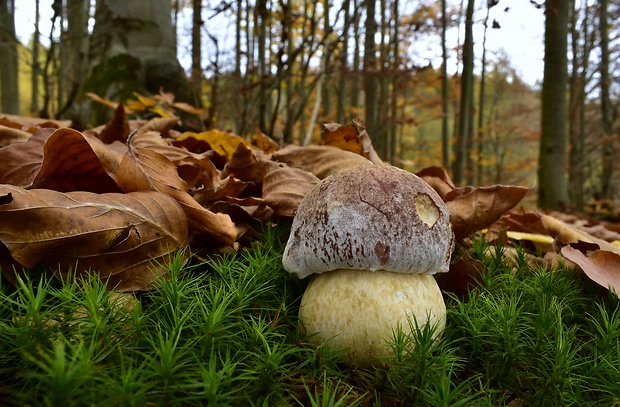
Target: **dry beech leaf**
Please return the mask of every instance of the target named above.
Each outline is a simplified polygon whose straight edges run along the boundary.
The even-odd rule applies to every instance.
[[[361,155],[368,159],[368,155],[364,153],[364,148],[361,141],[358,127],[351,123],[344,125],[336,123],[327,123],[323,125],[323,144],[334,147],[360,155]]]
[[[550,235],[559,241],[566,244],[573,243],[580,241],[597,244],[602,250],[608,251],[620,254],[620,247],[617,246],[595,237],[583,231],[579,230],[552,216],[546,215],[542,215],[541,218],[542,223]]]
[[[253,144],[259,149],[265,153],[268,154],[272,153],[280,149],[279,144],[272,139],[270,137],[259,131],[256,134],[253,140]]]
[[[448,273],[437,273],[435,276],[438,284],[442,291],[449,292],[454,294],[461,298],[466,298],[470,289],[477,287],[485,268],[484,264],[478,260],[472,257],[466,252],[450,264],[450,268]]]
[[[578,265],[590,279],[605,288],[613,291],[616,296],[620,297],[620,254],[602,250],[589,251],[585,254],[578,250],[570,246],[566,246],[561,249],[562,256]]]
[[[261,172],[260,165],[253,151],[243,144],[239,144],[231,158],[224,167],[221,174],[221,179],[232,175],[239,180],[247,182],[252,182],[261,185],[263,176]]]
[[[120,102],[114,111],[112,119],[106,124],[98,135],[99,139],[106,144],[110,144],[116,141],[119,141],[125,143],[130,132],[130,128],[125,111],[124,105]]]
[[[110,289],[115,286],[122,291],[146,290],[154,280],[165,274],[165,269],[156,265],[153,260],[165,265],[169,256],[187,244],[187,220],[181,208],[172,198],[157,192],[139,192],[127,194],[96,194],[85,192],[62,193],[46,189],[29,190],[7,185],[0,185],[0,240],[9,250],[13,258],[24,267],[30,268],[41,262],[57,269],[60,274],[76,268],[81,273],[96,271],[104,280],[109,278]]]
[[[187,132],[180,136],[176,141],[182,141],[191,138],[208,143],[210,147],[220,155],[225,156],[229,161],[239,144],[243,144],[250,148],[251,144],[241,137],[236,135],[218,130],[209,130],[209,131],[198,133]]]
[[[362,165],[371,165],[372,162],[357,154],[334,147],[328,146],[307,146],[303,147],[290,145],[272,154],[273,160],[285,163],[291,167],[298,168],[313,174],[320,179],[324,179],[330,175],[352,168]]]
[[[157,132],[163,135],[167,135],[167,133],[180,123],[178,117],[167,118],[161,117],[150,119],[150,120],[139,128],[140,133],[152,131]]]
[[[526,187],[497,185],[495,186],[474,188],[470,187],[454,189],[445,196],[446,204],[450,212],[450,218],[453,226],[456,240],[461,240],[467,237],[472,233],[485,228],[489,226],[499,219],[505,213],[517,205],[530,190]]]
[[[264,176],[262,194],[264,200],[274,211],[278,216],[293,217],[301,201],[310,189],[319,182],[318,178],[310,173],[300,169],[291,167],[273,162],[267,162],[264,166]]]
[[[85,191],[98,193],[115,192],[122,192],[117,185],[117,173],[122,156],[116,151],[110,148],[98,139],[92,136],[85,135],[75,130],[67,128],[63,128],[55,131],[47,140],[44,146],[41,166],[33,181],[31,188],[42,188],[51,189],[62,192],[77,191]]]
[[[20,124],[23,129],[23,127],[34,128],[52,128],[56,129],[64,127],[71,127],[73,121],[69,120],[60,120],[46,119],[34,117],[5,114],[2,114],[0,117],[6,118],[12,122]]]
[[[415,174],[429,184],[439,195],[445,202],[445,197],[448,193],[456,188],[453,182],[449,176],[445,168],[441,167],[433,166],[422,169],[422,170],[415,173]]]
[[[162,137],[160,132],[156,131],[145,131],[141,128],[132,138],[132,146],[136,148],[143,148],[152,150],[164,155],[171,161],[175,163],[190,157],[200,160],[204,159],[208,160],[204,154],[197,154],[175,146],[171,145]]]
[[[128,151],[121,163],[118,176],[119,186],[126,192],[145,190],[152,190],[162,192],[176,199],[186,213],[191,228],[208,234],[222,243],[232,245],[236,238],[237,233],[234,224],[228,215],[212,212],[203,207],[191,196],[187,192],[186,183],[179,177],[176,167],[167,157],[153,150],[135,147],[132,145],[133,133],[128,140]]]
[[[4,147],[14,143],[22,143],[28,140],[32,135],[31,133],[18,129],[10,127],[5,126],[0,123],[0,147]]]
[[[9,145],[0,149],[0,164],[0,184],[9,184],[19,186],[26,186],[31,184],[36,174],[39,170],[43,157],[43,147],[45,143],[55,130],[51,128],[39,129],[35,134],[24,143],[17,143]]]

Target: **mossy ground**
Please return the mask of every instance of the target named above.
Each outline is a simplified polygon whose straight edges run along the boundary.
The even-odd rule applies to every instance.
[[[183,266],[177,258],[170,261],[170,277],[129,306],[123,304],[94,276],[78,284],[50,279],[45,274],[23,281],[17,289],[5,285],[0,292],[0,400],[2,405],[123,406],[181,405],[238,406],[327,406],[378,405],[385,406],[618,405],[620,401],[620,312],[617,298],[584,279],[580,273],[561,269],[549,271],[528,266],[524,258],[510,265],[500,249],[491,250],[479,242],[473,251],[486,265],[480,287],[473,290],[465,301],[447,295],[448,323],[441,341],[431,341],[432,329],[427,327],[410,337],[396,331],[392,343],[395,353],[384,368],[358,369],[339,362],[339,352],[311,344],[298,332],[297,310],[306,282],[290,277],[281,266],[282,246],[278,229],[265,229],[264,240],[249,250]]]

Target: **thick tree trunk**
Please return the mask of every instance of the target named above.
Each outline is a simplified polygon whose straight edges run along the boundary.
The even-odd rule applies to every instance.
[[[463,66],[461,78],[461,87],[460,110],[457,135],[457,139],[455,145],[455,159],[453,167],[453,179],[456,184],[461,184],[464,179],[464,172],[467,161],[468,140],[471,136],[470,132],[472,116],[473,72],[474,63],[473,58],[473,32],[472,28],[473,22],[474,0],[468,0],[465,25],[465,37],[463,47]]]
[[[569,0],[546,0],[544,77],[542,88],[542,118],[541,129],[542,133],[539,156],[538,178],[539,182],[538,195],[538,203],[541,208],[548,209],[563,210],[568,204],[567,171],[567,136],[566,132],[567,114],[566,92],[568,83],[567,64],[567,40]]]
[[[83,85],[85,90],[116,101],[122,101],[133,97],[133,91],[157,93],[161,90],[174,93],[178,100],[191,102],[189,83],[185,74],[176,57],[176,47],[172,25],[169,0],[98,0],[95,17],[95,25],[91,37],[89,53],[89,76]],[[97,123],[102,123],[101,110],[98,117],[94,117]]]
[[[0,56],[0,78],[1,108],[2,112],[10,114],[19,114],[19,109],[18,67],[18,45],[15,32],[15,22],[14,17],[15,5],[14,0],[0,0]]]

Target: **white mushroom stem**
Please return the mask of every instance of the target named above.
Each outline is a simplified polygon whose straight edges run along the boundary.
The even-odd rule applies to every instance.
[[[310,338],[315,343],[319,344],[327,340],[330,347],[347,350],[350,361],[361,366],[381,364],[381,359],[393,354],[388,343],[393,336],[393,332],[400,327],[405,332],[409,332],[409,320],[415,319],[420,327],[428,323],[437,325],[436,336],[442,332],[445,326],[446,310],[442,295],[433,275],[413,273],[398,273],[383,271],[353,270],[341,269],[315,275],[306,290],[301,302],[300,315],[302,327],[307,334],[317,334]]]

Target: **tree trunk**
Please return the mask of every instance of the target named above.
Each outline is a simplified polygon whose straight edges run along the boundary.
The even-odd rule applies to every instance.
[[[469,133],[472,115],[473,73],[474,62],[473,59],[473,24],[474,0],[468,0],[465,25],[465,37],[463,47],[463,66],[461,78],[461,86],[460,109],[457,137],[455,148],[455,159],[453,169],[453,179],[456,184],[461,184],[464,179],[464,172],[467,159],[467,152],[468,140],[471,136]]]
[[[482,54],[479,97],[478,110],[477,140],[476,169],[476,185],[482,185],[483,168],[482,164],[483,158],[485,154],[484,149],[485,144],[484,140],[485,136],[484,123],[485,93],[486,81],[486,42],[490,9],[494,3],[487,1],[487,12],[484,22],[484,26],[482,46],[483,53]]]
[[[10,114],[19,114],[18,64],[18,44],[15,31],[15,22],[14,18],[15,6],[14,0],[0,0],[0,52],[0,56],[1,106],[2,112]]]
[[[360,34],[359,30],[360,20],[360,1],[364,0],[353,0],[353,32],[354,44],[353,63],[351,71],[351,107],[354,109],[359,107],[360,101],[359,93],[360,93],[359,83],[360,75],[359,69],[360,63]]]
[[[35,0],[35,15],[33,41],[32,50],[32,65],[31,88],[31,113],[35,114],[38,113],[39,107],[39,91],[40,69],[39,59],[40,57],[40,32],[39,28],[40,16],[40,4],[39,0]]]
[[[613,170],[615,163],[615,152],[613,134],[610,92],[609,55],[608,3],[608,0],[600,0],[599,5],[599,20],[600,40],[601,62],[600,68],[601,82],[600,86],[601,96],[601,118],[603,126],[602,161],[601,188],[601,199],[614,199],[612,184]]]
[[[546,0],[544,76],[542,88],[542,109],[541,138],[538,175],[539,184],[538,193],[538,203],[541,208],[559,210],[565,209],[568,204],[567,172],[566,163],[567,140],[566,130],[567,114],[566,93],[568,81],[567,74],[567,50],[568,8],[569,0]]]
[[[190,86],[191,86],[193,101],[193,105],[197,107],[202,107],[202,80],[203,76],[202,71],[202,52],[201,29],[203,24],[202,15],[202,0],[192,0],[193,12],[192,17],[192,27],[191,66]]]
[[[348,59],[349,33],[351,23],[350,0],[344,0],[343,8],[344,10],[344,22],[341,45],[340,70],[340,77],[338,90],[337,107],[337,115],[336,122],[342,124],[345,119],[345,109],[346,85],[349,71],[348,68]]]
[[[267,123],[267,86],[268,75],[267,68],[268,65],[266,60],[267,56],[267,17],[268,15],[267,0],[257,0],[257,9],[255,25],[258,36],[258,52],[257,56],[258,62],[258,112],[258,126],[261,131],[268,134]]]
[[[157,93],[161,90],[175,94],[177,100],[191,102],[191,94],[187,78],[176,57],[176,47],[172,25],[169,0],[98,0],[95,15],[95,25],[91,37],[89,58],[90,66],[89,76],[84,85],[84,90],[117,101],[121,101],[134,97],[133,92]],[[94,122],[100,123],[104,120],[100,111]]]
[[[442,164],[445,169],[449,168],[450,162],[450,136],[449,131],[448,108],[449,94],[447,64],[447,46],[446,42],[447,22],[447,9],[446,0],[441,0],[442,18],[441,16],[442,35],[441,39],[442,55],[442,118]]]
[[[397,157],[398,123],[397,119],[398,111],[398,98],[400,71],[399,30],[399,0],[394,0],[393,7],[393,28],[391,44],[392,52],[392,88],[390,108],[391,123],[390,128],[390,142],[389,155],[393,164],[396,165],[401,157]]]
[[[365,121],[366,129],[373,141],[374,148],[380,157],[385,158],[385,140],[379,136],[379,131],[377,119],[377,89],[378,91],[376,49],[375,38],[377,27],[375,20],[375,6],[376,0],[364,0],[366,11],[364,58],[364,80],[365,102]]]

